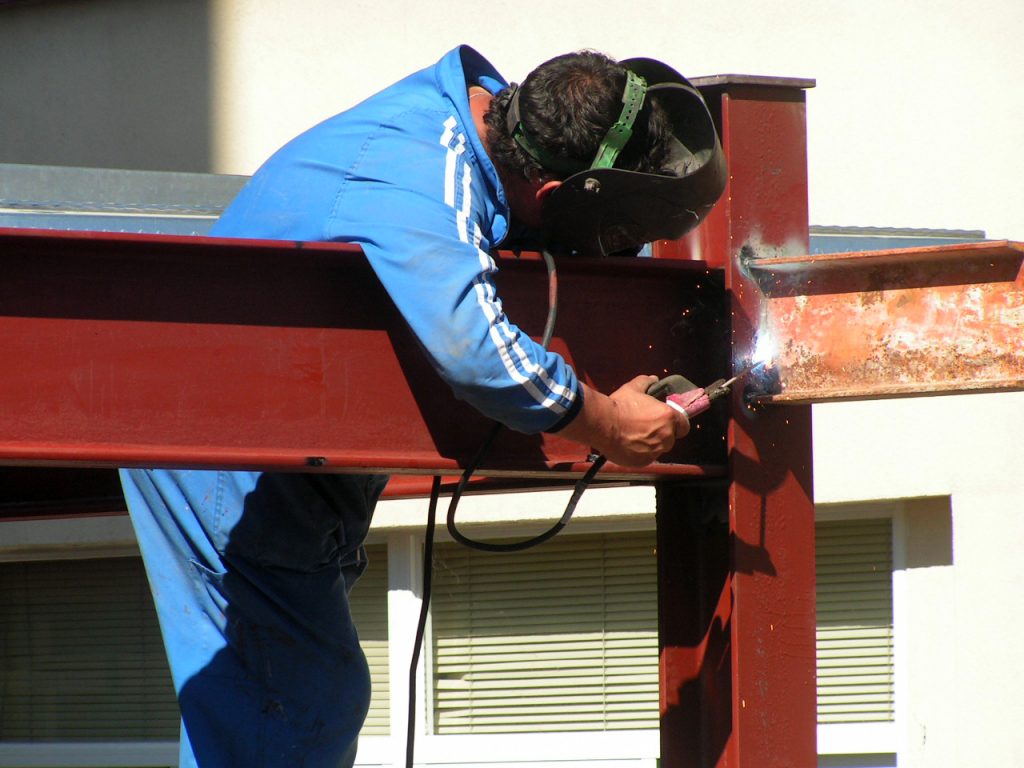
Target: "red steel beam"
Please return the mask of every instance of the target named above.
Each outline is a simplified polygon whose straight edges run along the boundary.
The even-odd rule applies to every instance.
[[[803,402],[944,392],[987,391],[1024,388],[1024,244],[1004,241],[858,253],[766,258],[749,257],[745,265],[765,297],[760,333],[766,336],[764,347],[775,351],[775,370],[781,388],[776,394],[759,398],[776,402]]]
[[[810,406],[748,409],[741,392],[733,392],[728,430],[729,474],[721,485],[692,489],[662,482],[658,498],[659,602],[662,679],[662,764],[669,768],[792,766],[806,768],[816,765],[814,509],[812,495]],[[812,82],[728,76],[698,82],[718,118],[731,176],[722,201],[702,227],[682,243],[667,248],[673,256],[702,258],[725,271],[732,325],[732,355],[736,368],[752,355],[763,308],[762,292],[743,270],[741,254],[755,245],[794,254],[808,252],[805,104],[804,90]]]
[[[207,238],[0,230],[0,354],[8,373],[0,379],[0,464],[101,467],[143,465],[384,472],[411,474],[457,473],[473,456],[492,424],[453,396],[433,370],[358,248],[338,244],[227,240]],[[559,268],[559,324],[552,346],[569,358],[584,379],[606,392],[642,372],[711,375],[711,353],[700,335],[680,332],[689,297],[697,290],[723,298],[721,283],[704,264],[648,260],[566,261]],[[480,473],[495,477],[576,477],[589,467],[586,449],[554,435],[528,436],[506,431],[497,441]],[[724,474],[724,434],[710,421],[665,462],[640,472],[608,466],[602,478],[637,480],[666,476],[701,478]],[[547,284],[543,263],[535,258],[500,258],[499,284],[507,311],[522,327],[539,335],[547,312]]]

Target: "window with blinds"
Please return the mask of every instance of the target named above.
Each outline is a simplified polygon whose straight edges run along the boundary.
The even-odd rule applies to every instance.
[[[176,741],[179,734],[178,709],[144,569],[139,557],[103,559],[0,563],[0,740],[13,741]],[[387,569],[386,546],[369,547],[370,566],[352,593],[352,610],[371,669],[373,696],[364,734],[388,734]]]
[[[846,723],[892,721],[894,717],[893,620],[892,607],[892,525],[889,518],[857,520],[825,521],[816,523],[818,723]]]
[[[18,741],[65,740],[87,741],[144,740],[177,740],[180,725],[177,704],[142,563],[139,558],[113,558],[109,559],[0,563],[0,739]]]
[[[600,535],[564,535],[530,551],[506,554],[479,552],[455,545],[439,545],[436,550],[432,605],[434,729],[439,734],[658,728],[657,582],[654,532]]]
[[[370,564],[350,594],[350,607],[360,638],[360,642],[370,667],[372,688],[370,708],[362,731],[362,735],[387,735],[390,731],[389,663],[388,644],[388,575],[387,548],[385,544],[366,547]]]

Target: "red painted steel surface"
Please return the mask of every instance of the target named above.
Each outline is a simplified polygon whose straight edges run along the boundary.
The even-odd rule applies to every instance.
[[[816,765],[814,537],[810,406],[747,408],[740,392],[734,392],[728,433],[729,475],[724,486],[693,491],[663,484],[658,503],[662,677],[662,762],[667,768],[792,766],[806,768]],[[804,94],[799,87],[731,82],[727,79],[705,90],[720,120],[731,177],[723,199],[704,225],[676,247],[676,257],[697,256],[725,270],[731,299],[732,355],[736,368],[753,354],[755,334],[763,313],[761,291],[740,270],[740,251],[746,245],[788,255],[805,254],[808,249]]]
[[[1024,245],[1005,241],[911,249],[750,260],[749,271],[765,296],[765,318],[760,331],[769,338],[782,391],[769,399],[777,402],[820,401],[843,398],[1024,388]]]
[[[246,467],[326,471],[382,471],[417,474],[457,472],[475,453],[491,424],[453,396],[433,370],[359,251],[349,246],[175,237],[7,230],[0,232],[0,353],[9,374],[0,379],[0,464],[104,467],[136,465]],[[560,317],[553,347],[567,355],[583,378],[606,392],[640,373],[705,372],[710,352],[699,335],[679,331],[687,295],[702,281],[713,294],[705,265],[626,260],[565,263],[559,268]],[[494,446],[482,473],[520,477],[578,476],[589,466],[584,448],[556,436],[528,436],[506,431]],[[502,258],[499,286],[509,315],[525,330],[540,334],[547,308],[547,280],[540,260]],[[714,433],[710,422],[668,460],[641,473],[609,466],[601,477],[641,479],[665,475],[703,477],[723,474],[724,432]]]

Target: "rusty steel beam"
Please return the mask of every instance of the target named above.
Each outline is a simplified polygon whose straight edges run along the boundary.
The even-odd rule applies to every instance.
[[[5,230],[0,231],[0,354],[7,372],[0,380],[0,464],[86,467],[165,466],[456,474],[474,456],[492,424],[454,397],[432,368],[358,248],[338,244],[227,240],[210,238]],[[646,260],[566,261],[559,268],[560,312],[553,347],[568,357],[584,380],[607,392],[639,373],[681,372],[700,378],[723,373],[713,369],[715,354],[694,322],[718,322],[716,311],[699,320],[685,316],[694,292],[724,302],[723,282],[703,264]],[[590,466],[585,448],[553,435],[529,436],[506,431],[496,442],[480,473],[494,477],[576,478]],[[609,465],[600,475],[605,479],[647,480],[663,476],[702,478],[724,474],[725,436],[710,415],[667,461],[639,472]],[[500,258],[499,285],[507,311],[523,328],[539,335],[547,312],[547,276],[539,258]]]
[[[855,253],[789,257],[758,258],[754,249],[744,258],[744,266],[763,294],[761,326],[762,346],[774,356],[775,385],[759,401],[789,403],[951,392],[986,391],[1024,389],[1024,244],[1004,241]]]

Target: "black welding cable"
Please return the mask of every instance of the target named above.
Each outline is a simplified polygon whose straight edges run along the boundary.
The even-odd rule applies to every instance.
[[[406,761],[406,768],[412,768],[414,758],[415,720],[417,681],[417,672],[421,649],[424,639],[432,585],[434,532],[436,523],[436,511],[441,485],[441,476],[435,476],[432,483],[424,542],[422,576],[422,598],[409,671],[408,690]]]
[[[583,493],[607,459],[603,456],[598,456],[586,473],[578,480],[561,518],[545,532],[526,540],[500,544],[476,541],[467,537],[458,530],[455,520],[456,509],[463,493],[472,476],[476,472],[503,426],[499,423],[491,429],[474,458],[464,471],[452,494],[447,515],[447,529],[454,540],[473,549],[492,552],[508,552],[521,551],[538,545],[552,538],[568,524]],[[433,564],[433,548],[436,523],[436,510],[441,488],[441,477],[433,477],[424,542],[421,604],[409,673],[409,697],[407,723],[406,768],[414,768],[415,706],[418,661],[425,633],[431,595]],[[546,349],[552,337],[557,313],[557,274],[553,258],[547,251],[543,251],[548,277],[548,312],[541,344]]]
[[[416,719],[415,714],[418,664],[425,633],[432,590],[433,552],[436,524],[436,511],[441,488],[441,478],[434,476],[432,484],[424,539],[422,577],[422,597],[409,672],[407,720],[406,768],[413,768]],[[456,540],[474,549],[492,552],[507,552],[520,551],[537,545],[553,537],[568,524],[583,493],[606,460],[604,456],[598,456],[586,473],[577,482],[571,497],[560,520],[545,532],[528,540],[507,544],[501,544],[473,541],[463,536],[454,526],[454,514],[463,490],[472,472],[467,470],[453,493],[448,512],[449,528]],[[483,453],[478,453],[478,461]]]
[[[452,538],[461,544],[476,550],[498,553],[518,552],[534,547],[552,538],[569,524],[580,498],[596,474],[605,465],[606,459],[603,455],[597,457],[587,471],[578,481],[560,519],[544,532],[528,539],[519,541],[502,543],[486,542],[470,539],[458,530],[455,521],[455,513],[458,503],[470,477],[468,469],[463,475],[453,492],[447,515],[447,527]]]
[[[479,467],[494,441],[503,429],[502,424],[495,424],[481,446],[473,460],[463,473],[454,491],[448,510],[446,523],[448,532],[454,540],[465,546],[478,550],[501,553],[522,551],[538,545],[550,539],[562,530],[571,520],[580,497],[598,471],[602,468],[606,459],[600,455],[576,485],[574,491],[560,519],[546,531],[529,539],[508,543],[491,543],[474,540],[463,534],[456,525],[456,509],[463,493],[471,478]],[[558,299],[556,266],[552,255],[545,250],[542,254],[546,265],[548,278],[548,311],[541,343],[543,347],[547,348],[553,335],[557,314]]]

